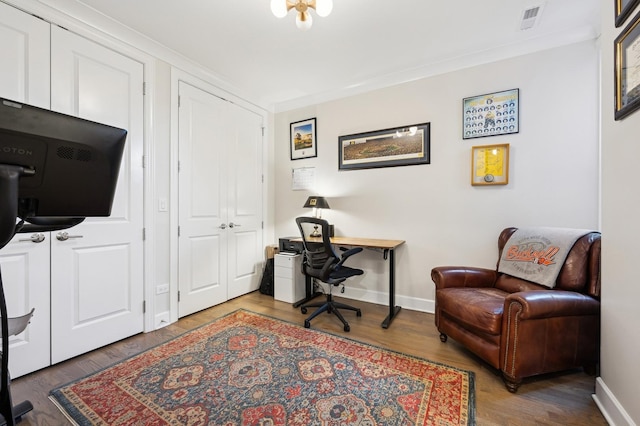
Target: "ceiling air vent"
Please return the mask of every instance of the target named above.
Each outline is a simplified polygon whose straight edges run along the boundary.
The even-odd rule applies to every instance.
[[[535,26],[541,14],[543,8],[542,4],[538,6],[534,6],[526,9],[523,12],[520,24],[520,30],[526,30],[531,28]]]

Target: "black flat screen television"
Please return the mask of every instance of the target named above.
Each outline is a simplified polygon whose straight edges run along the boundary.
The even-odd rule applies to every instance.
[[[127,134],[126,130],[17,102],[0,98],[0,164],[22,166],[28,171],[20,177],[18,190],[19,216],[40,217],[82,217],[110,215]]]
[[[16,232],[44,232],[68,228],[76,225],[88,217],[110,215],[115,195],[119,171],[127,135],[126,130],[6,99],[0,97],[0,248],[7,244]]]

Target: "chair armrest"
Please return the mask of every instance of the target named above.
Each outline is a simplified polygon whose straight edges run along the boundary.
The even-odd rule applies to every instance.
[[[334,269],[340,268],[345,261],[351,256],[360,252],[363,251],[363,247],[357,247],[344,251],[344,252],[341,256],[340,261],[335,265]],[[339,249],[343,250],[343,247]]]
[[[435,284],[437,289],[456,287],[493,287],[497,278],[497,271],[484,268],[449,266],[434,267],[431,272],[431,277]]]
[[[510,294],[505,300],[504,311],[507,312],[513,309],[515,304],[521,306],[521,311],[518,316],[520,320],[527,319],[538,319],[568,316],[577,316],[598,315],[600,311],[600,302],[590,296],[575,292],[558,290],[538,290],[534,291],[527,291]]]

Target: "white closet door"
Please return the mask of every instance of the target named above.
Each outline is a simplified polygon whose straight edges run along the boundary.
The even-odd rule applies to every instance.
[[[50,27],[48,23],[0,2],[0,97],[31,104],[43,108],[50,108],[49,65],[50,61],[49,48],[49,33]]]
[[[228,177],[228,219],[230,226],[228,230],[228,299],[233,298],[257,289],[260,282],[264,252],[262,234],[262,117],[241,107],[231,104],[229,110],[230,136],[228,144],[228,157],[227,162],[229,166]]]
[[[52,362],[55,363],[143,331],[143,170],[142,166],[143,144],[143,64],[52,25],[52,59],[51,63],[52,109],[91,120],[123,128],[129,131],[111,216],[107,218],[90,218],[68,231],[74,238],[59,242],[52,233],[51,279],[52,341]]]
[[[31,234],[17,234],[0,252],[0,265],[9,317],[22,316],[35,307],[35,312],[30,324],[24,332],[17,336],[10,336],[9,369],[13,378],[50,365],[50,357],[49,258],[50,248],[49,233],[43,233],[44,241],[36,243],[30,241]],[[41,20],[0,2],[0,75],[0,97],[31,104],[48,109],[50,105],[49,66],[50,56],[49,51],[50,39],[49,24]]]
[[[180,228],[179,245],[179,317],[183,316],[223,302],[227,300],[227,245],[228,233],[226,195],[228,162],[227,157],[227,101],[180,81],[179,86],[180,105],[179,110],[179,224]]]
[[[0,252],[0,265],[9,318],[21,316],[35,309],[34,315],[25,331],[16,336],[10,336],[9,363],[9,370],[11,377],[15,378],[50,365],[50,309],[49,305],[50,291],[49,283],[50,279],[49,258],[50,251],[49,238],[49,233],[42,233],[43,241],[33,243],[30,239],[33,234],[17,234]]]

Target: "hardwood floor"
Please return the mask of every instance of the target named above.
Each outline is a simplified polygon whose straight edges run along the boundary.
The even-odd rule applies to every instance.
[[[509,393],[503,384],[501,377],[488,366],[451,339],[446,343],[441,343],[431,314],[403,309],[386,330],[379,326],[387,313],[388,307],[350,300],[345,301],[362,309],[362,317],[357,318],[351,311],[344,314],[351,326],[351,332],[345,333],[340,322],[332,315],[323,314],[312,321],[312,327],[360,341],[475,372],[476,421],[478,425],[607,425],[606,421],[597,408],[591,396],[594,392],[595,378],[580,371],[573,371],[551,375],[525,382],[515,394]],[[237,309],[242,308],[302,325],[305,316],[287,303],[276,301],[271,297],[254,292],[184,318],[160,330],[135,336],[53,366],[14,380],[11,386],[14,404],[27,399],[33,403],[34,410],[25,415],[20,425],[57,426],[69,423],[47,396],[51,389],[87,375],[163,342]]]

